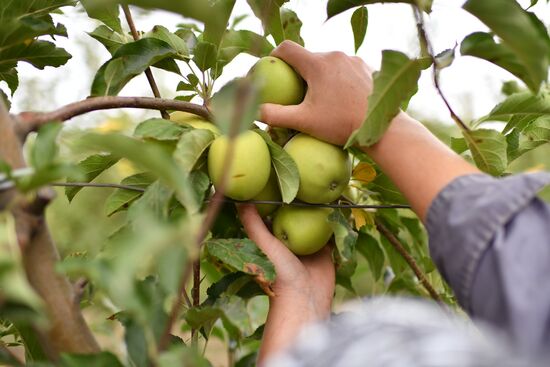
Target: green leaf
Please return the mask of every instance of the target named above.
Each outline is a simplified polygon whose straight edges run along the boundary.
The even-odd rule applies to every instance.
[[[35,327],[27,324],[28,319],[27,322],[13,321],[13,324],[16,328],[23,342],[25,349],[25,356],[26,366],[34,366],[33,362],[37,364],[37,367],[42,367],[42,363],[48,362],[48,357],[39,340],[39,336],[37,335]],[[49,367],[49,365],[45,365],[44,367]]]
[[[184,40],[164,27],[159,25],[155,25],[152,30],[144,35],[144,38],[153,38],[158,39],[165,42],[171,46],[177,53],[179,57],[185,58],[189,58],[189,50]]]
[[[93,181],[96,177],[119,161],[119,159],[111,155],[96,154],[88,157],[78,163],[77,167],[84,176],[84,182],[89,182]],[[65,194],[70,203],[74,197],[83,187],[65,187]],[[68,182],[76,181],[69,177],[67,181]]]
[[[428,13],[431,12],[432,0],[329,0],[327,4],[327,19],[328,19],[349,9],[360,6],[365,5],[379,3],[404,3],[413,5],[417,5],[419,8]]]
[[[194,51],[193,61],[201,71],[205,71],[215,66],[217,59],[217,49],[215,45],[211,43],[205,42],[199,42],[195,48]]]
[[[0,48],[0,70],[4,70],[13,75],[13,71],[10,71],[11,68],[15,67],[16,63],[20,61],[26,62],[41,70],[48,66],[57,67],[63,65],[72,57],[68,52],[61,48],[57,48],[53,43],[46,41],[37,40],[29,42],[31,43],[29,44],[22,43],[15,46],[4,49]]]
[[[392,269],[395,274],[399,274],[402,273],[408,269],[408,265],[403,257],[395,248],[384,235],[380,235],[380,243],[386,254],[388,262]],[[408,252],[409,250],[407,244],[402,243],[405,247]]]
[[[119,211],[126,209],[129,205],[143,194],[138,191],[122,189],[116,189],[107,199],[105,203],[105,211],[108,217]],[[155,177],[147,173],[138,173],[125,178],[121,182],[122,185],[131,186],[144,189],[155,181]]]
[[[410,99],[417,89],[417,83],[420,76],[421,66],[419,60],[411,59],[401,52],[389,50],[384,50],[382,57],[382,66],[380,72],[375,75],[373,92],[368,98],[368,103],[369,107],[366,118],[361,127],[353,133],[346,144],[346,148],[350,146],[356,141],[363,146],[369,146],[377,142],[387,129],[391,121],[399,112],[399,108],[403,101]]]
[[[516,81],[514,80],[509,80],[511,81],[506,81],[502,83],[501,92],[506,96],[510,96],[510,95],[524,91],[524,89],[520,87]]]
[[[411,295],[419,297],[423,295],[418,291],[418,283],[415,278],[408,274],[399,274],[393,279],[388,288],[388,292],[392,294],[402,294]]]
[[[90,18],[96,19],[102,22],[116,32],[123,33],[119,16],[119,7],[115,4],[103,4],[100,6],[96,4],[93,0],[81,0],[81,3],[86,11],[86,12]]]
[[[389,203],[400,204],[408,204],[408,203],[404,196],[386,174],[383,173],[379,173],[374,180],[368,186],[369,189],[379,194],[383,202]]]
[[[511,133],[506,136],[506,140],[508,145],[507,152],[509,163],[525,153],[542,145],[550,142],[550,116],[546,115],[538,118],[522,130],[518,129],[514,129]]]
[[[220,46],[220,50],[218,58],[218,62],[225,65],[232,61],[235,57],[241,53],[247,53],[253,56],[260,57],[269,55],[273,49],[273,46],[262,36],[254,32],[246,30],[241,30],[237,31],[233,30],[229,30],[225,33]]]
[[[200,307],[194,307],[188,310],[185,314],[185,321],[193,328],[198,329],[205,328],[209,331],[212,327],[215,322],[224,315],[223,310],[217,307],[209,306],[202,306]]]
[[[230,295],[228,296],[236,295],[244,299],[248,299],[258,295],[263,295],[264,293],[250,275],[240,272],[234,272],[226,275],[218,281],[212,284],[207,290],[208,299],[204,301],[203,305],[212,305],[224,295]]]
[[[205,29],[203,35],[204,40],[217,46],[227,28],[229,19],[236,0],[195,1],[197,0],[180,0],[176,1],[170,0],[128,0],[124,2],[148,9],[160,9],[177,13],[185,17],[194,19],[205,24]],[[118,0],[94,0],[99,4],[118,3]]]
[[[142,122],[135,128],[134,137],[145,139],[151,139],[163,141],[173,141],[178,140],[183,133],[189,129],[179,124],[160,118],[152,118]]]
[[[195,213],[199,210],[199,205],[191,188],[188,177],[178,167],[168,152],[154,144],[133,139],[122,135],[112,134],[86,134],[80,143],[84,147],[108,151],[117,157],[124,157],[134,162],[145,170],[150,172],[160,178],[168,185],[176,191],[179,200],[189,212]]]
[[[13,96],[13,94],[18,87],[19,83],[19,80],[17,71],[15,68],[11,68],[4,71],[0,70],[0,81],[5,81],[9,88],[12,94]]]
[[[477,167],[487,173],[497,176],[504,172],[507,166],[507,145],[506,138],[499,132],[495,130],[483,129],[480,129],[467,132],[464,130],[463,135],[467,143]]]
[[[550,94],[546,93],[542,93],[538,95],[534,95],[528,92],[514,94],[493,108],[493,110],[486,116],[478,120],[477,124],[487,121],[502,121],[508,123],[503,131],[504,134],[515,128],[523,129],[533,121],[542,116],[550,114]]]
[[[11,108],[11,103],[8,96],[4,93],[2,89],[0,89],[0,103],[4,103],[8,112]]]
[[[215,138],[214,134],[210,131],[205,129],[191,129],[184,134],[183,134],[177,145],[176,149],[174,152],[174,159],[178,166],[185,172],[190,172],[197,163],[201,157],[206,151]]]
[[[285,40],[285,34],[281,19],[280,6],[289,0],[246,0],[257,18],[261,20],[265,35],[271,34],[278,45]]]
[[[99,42],[108,50],[113,56],[119,48],[130,41],[125,35],[115,32],[105,25],[101,25],[93,31],[87,34]]]
[[[450,145],[451,149],[457,153],[457,154],[461,154],[468,150],[469,149],[465,139],[462,137],[458,138],[454,137],[451,137],[451,141]]]
[[[356,245],[357,251],[366,259],[369,264],[369,266],[375,280],[380,279],[384,265],[385,261],[385,255],[378,241],[375,237],[368,233],[361,231],[359,234]]]
[[[304,41],[300,34],[303,23],[302,22],[294,11],[285,8],[281,8],[280,10],[282,26],[283,28],[285,39],[293,41],[303,46],[304,46]]]
[[[190,181],[194,192],[196,197],[197,202],[202,203],[206,196],[210,187],[210,179],[207,173],[206,173],[201,170],[197,170],[190,173]]]
[[[506,0],[495,0],[491,1],[481,0],[469,0],[464,4],[463,8],[475,16],[488,26],[515,54],[526,69],[527,74],[524,78],[530,81],[525,83],[530,87],[533,92],[537,92],[541,84],[547,80],[550,54],[550,40],[545,27],[536,16],[525,11],[516,1]]]
[[[60,358],[60,367],[103,367],[107,366],[112,367],[125,367],[118,359],[115,355],[109,352],[101,352],[97,354],[62,354]]]
[[[236,0],[217,0],[211,4],[213,4],[212,14],[209,15],[204,22],[205,25],[203,35],[204,41],[213,44],[217,49],[228,26],[229,19],[234,7]],[[211,15],[215,13],[215,17]]]
[[[362,44],[364,40],[366,34],[368,23],[368,9],[364,6],[355,10],[351,18],[351,24],[354,37],[355,53],[356,53]]]
[[[42,126],[39,130],[31,151],[30,162],[34,169],[38,171],[50,166],[54,161],[58,152],[58,145],[56,141],[59,134],[62,128],[62,124],[58,123],[49,123],[49,124]]]
[[[524,81],[529,88],[534,91],[538,90],[540,82],[532,79],[530,73],[513,51],[507,45],[496,43],[492,35],[488,33],[480,32],[476,32],[466,37],[461,44],[461,54],[467,56],[472,56],[480,58],[490,62],[508,71],[520,79]]]
[[[137,41],[120,46],[110,60],[103,64],[96,74],[91,89],[91,95],[96,96],[117,95],[129,81],[146,70],[150,66],[166,58],[175,56],[176,52],[170,45],[163,41],[152,38],[144,38]]]
[[[29,0],[20,0],[18,1],[4,1],[0,2],[0,49],[4,50],[24,44],[28,44],[29,41],[38,37],[47,35],[52,36],[58,35],[63,36],[67,35],[65,27],[59,24],[55,25],[50,15],[62,6],[73,6],[77,1],[65,0],[43,0],[39,1]]]
[[[259,249],[255,243],[248,239],[213,239],[206,242],[206,247],[209,255],[215,258],[231,268],[253,276],[267,294],[272,294],[272,287],[275,280],[275,268],[263,252]]]
[[[334,210],[328,217],[329,222],[333,230],[336,244],[336,250],[339,256],[336,257],[336,277],[337,283],[346,286],[350,291],[355,292],[351,286],[351,278],[354,273],[357,266],[357,263],[355,255],[355,246],[357,241],[358,235],[352,228],[349,222],[342,212],[341,210]]]
[[[158,367],[172,367],[182,365],[182,361],[185,361],[185,367],[212,367],[211,363],[204,357],[194,348],[190,348],[180,345],[168,349],[168,350],[161,353],[158,359]]]
[[[279,145],[273,142],[269,134],[261,130],[256,130],[256,132],[260,134],[267,144],[270,152],[273,167],[277,175],[281,196],[284,203],[289,203],[293,201],[299,189],[299,172],[296,164],[290,155]]]
[[[152,276],[148,276],[144,280],[136,282],[135,287],[143,307],[145,317],[143,321],[130,312],[123,311],[113,315],[110,319],[119,321],[124,327],[124,339],[128,356],[132,366],[139,367],[146,367],[151,365],[151,361],[148,352],[148,341],[151,342],[151,335],[157,343],[161,336],[168,317],[162,306],[166,296],[165,292],[161,288],[158,279]],[[172,346],[183,344],[180,339],[172,339]]]
[[[222,87],[212,98],[212,111],[214,111],[214,118],[215,124],[219,127],[223,134],[229,135],[233,125],[236,131],[240,132],[247,130],[253,123],[258,115],[259,103],[259,94],[256,90],[256,86],[248,79],[235,79]]]

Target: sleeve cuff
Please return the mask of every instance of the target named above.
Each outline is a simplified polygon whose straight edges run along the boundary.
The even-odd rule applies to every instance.
[[[429,236],[431,254],[442,275],[454,289],[459,302],[467,311],[470,307],[470,297],[473,281],[483,254],[490,245],[495,233],[507,223],[533,199],[541,188],[550,183],[550,172],[540,172],[539,173],[516,175],[498,179],[484,174],[467,175],[456,178],[441,191],[432,202],[427,215],[427,229]]]

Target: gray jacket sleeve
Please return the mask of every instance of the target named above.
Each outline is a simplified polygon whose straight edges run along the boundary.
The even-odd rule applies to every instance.
[[[438,268],[455,292],[459,302],[474,319],[485,321],[505,332],[523,352],[539,352],[550,344],[550,206],[536,197],[537,192],[550,182],[550,173],[537,173],[512,176],[496,179],[486,175],[468,175],[457,178],[440,192],[429,209],[427,221],[431,254]]]

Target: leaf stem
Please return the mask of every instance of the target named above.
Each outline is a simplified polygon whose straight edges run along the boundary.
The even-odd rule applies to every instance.
[[[418,35],[421,46],[425,45],[428,54],[432,62],[433,73],[433,83],[439,95],[443,101],[451,116],[455,123],[464,131],[469,133],[470,129],[455,112],[442,90],[439,81],[439,71],[431,42],[427,35],[422,11],[415,5],[412,5],[413,11],[417,24]]]
[[[129,6],[125,4],[121,5],[121,6],[125,15],[127,22],[132,34],[134,40],[137,41],[141,38],[137,31]],[[149,67],[144,71],[155,98],[161,98],[160,92],[157,85],[150,67]],[[160,110],[162,118],[169,120],[170,118],[168,114],[165,109]]]

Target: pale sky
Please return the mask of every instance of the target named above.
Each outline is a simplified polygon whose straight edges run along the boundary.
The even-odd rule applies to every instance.
[[[21,86],[14,96],[12,112],[31,109],[38,110],[51,110],[70,102],[86,98],[93,78],[90,66],[95,70],[110,57],[100,44],[84,33],[94,30],[96,24],[80,11],[68,7],[66,15],[56,16],[56,20],[66,25],[69,31],[69,39],[59,38],[57,44],[67,49],[74,57],[64,66],[39,71],[24,63],[20,63],[19,72]],[[465,121],[486,114],[503,96],[499,93],[502,81],[515,79],[512,75],[487,62],[470,57],[457,57],[452,65],[441,73],[441,85],[452,106]],[[411,8],[405,4],[386,4],[382,5],[368,5],[369,21],[366,39],[358,54],[374,68],[379,68],[382,49],[395,49],[414,57],[418,52],[416,29]],[[353,11],[348,11],[325,22],[326,1],[314,0],[290,0],[287,6],[296,12],[303,23],[302,34],[308,50],[320,52],[337,50],[354,54],[353,38],[349,21]],[[464,0],[435,0],[432,13],[427,20],[428,31],[436,52],[452,47],[472,32],[487,29],[477,19],[461,9]],[[448,113],[433,87],[430,72],[424,72],[420,81],[420,89],[409,105],[409,109],[416,117],[452,123]],[[175,31],[175,25],[183,20],[180,16],[166,12],[140,13],[134,10],[136,23],[139,30],[148,31],[156,24],[160,24]],[[235,77],[245,75],[256,59],[246,54],[238,57],[230,64],[216,84],[217,88]],[[180,81],[174,74],[155,70],[155,76],[164,97],[174,97],[176,84]],[[130,82],[120,95],[150,96],[151,92],[143,75]],[[547,26],[550,22],[550,7],[544,0],[533,9]],[[239,27],[261,32],[260,22],[253,15],[241,23]],[[105,118],[104,114],[92,113],[87,116],[74,119],[74,123],[93,123]],[[234,15],[251,13],[245,0],[237,0]],[[28,90],[40,98],[30,101],[27,97]],[[132,112],[138,118],[144,117],[143,112]],[[108,112],[115,117],[118,112]],[[524,6],[529,0],[520,1]],[[84,44],[92,45],[87,49]]]

